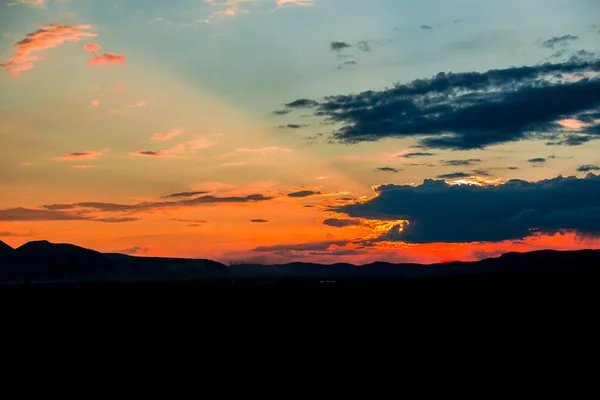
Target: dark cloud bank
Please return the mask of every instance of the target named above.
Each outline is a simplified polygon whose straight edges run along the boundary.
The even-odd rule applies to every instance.
[[[395,233],[395,240],[413,243],[498,241],[523,238],[535,232],[554,233],[561,230],[575,230],[584,235],[600,235],[600,177],[590,173],[584,178],[562,177],[536,182],[513,180],[497,186],[450,185],[443,181],[427,180],[419,186],[384,185],[377,189],[377,196],[364,203],[344,205],[333,210],[355,218],[361,218],[411,221],[401,232],[398,226],[387,234]]]
[[[600,114],[600,60],[592,58],[586,53],[585,57],[574,56],[567,62],[491,70],[486,72],[448,73],[442,72],[430,79],[419,79],[406,84],[396,84],[393,88],[376,91],[371,90],[357,94],[328,96],[319,102],[308,99],[301,99],[286,104],[286,109],[305,108],[315,108],[315,114],[330,122],[341,124],[341,128],[332,133],[331,141],[351,144],[388,138],[416,137],[423,148],[454,149],[458,150],[482,148],[492,145],[532,138],[544,139],[555,145],[580,145],[598,137],[600,133],[600,125],[594,123]],[[569,131],[556,122],[564,118],[576,118],[592,124],[578,131]],[[585,73],[592,74],[592,78],[584,77]],[[570,79],[579,76],[579,80]]]

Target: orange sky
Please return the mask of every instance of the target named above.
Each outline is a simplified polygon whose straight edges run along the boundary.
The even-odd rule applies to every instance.
[[[596,142],[576,147],[546,147],[540,139],[530,138],[471,149],[423,149],[415,137],[407,136],[349,144],[329,143],[326,135],[342,127],[305,109],[286,109],[285,104],[294,100],[380,89],[419,78],[428,79],[440,70],[482,71],[519,65],[533,65],[548,56],[535,39],[560,34],[541,22],[526,32],[529,49],[508,30],[512,23],[508,9],[498,3],[497,30],[480,21],[460,28],[457,22],[432,12],[431,8],[381,1],[382,7],[369,7],[363,1],[342,10],[337,0],[228,2],[201,1],[195,6],[175,1],[170,9],[154,1],[111,6],[106,2],[17,1],[0,3],[0,149],[0,240],[14,246],[38,239],[71,243],[105,252],[117,251],[140,255],[209,258],[224,262],[244,260],[269,263],[306,260],[326,263],[388,261],[429,263],[452,260],[476,260],[509,251],[524,251],[547,248],[574,249],[597,247],[598,241],[569,227],[493,243],[406,243],[401,239],[377,241],[403,223],[401,219],[354,218],[343,227],[328,225],[327,219],[351,219],[330,207],[356,202],[365,202],[379,195],[371,188],[386,184],[418,186],[431,177],[456,185],[501,185],[514,178],[535,182],[561,175],[582,178],[600,162]],[[568,16],[563,9],[548,10],[548,20],[563,15],[573,30],[582,16],[591,13],[580,0]],[[600,119],[585,122],[575,115],[556,119],[565,131],[579,133],[600,123]],[[491,18],[475,5],[464,9],[474,22]],[[349,41],[346,53],[333,51],[328,43],[339,38]],[[593,43],[591,25],[577,33],[581,43]],[[599,79],[593,74],[567,77],[568,82]],[[392,25],[391,12],[402,16],[402,26]],[[488,52],[482,51],[478,39],[489,37]],[[452,53],[449,47],[463,43],[464,53]],[[523,13],[533,12],[524,4]]]

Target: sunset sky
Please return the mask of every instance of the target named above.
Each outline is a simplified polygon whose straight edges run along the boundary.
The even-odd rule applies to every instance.
[[[506,252],[542,249],[600,248],[600,107],[600,0],[0,0],[0,239],[14,247],[37,239],[72,243],[104,252],[270,263],[298,261],[367,263],[372,261],[423,262],[481,259]]]

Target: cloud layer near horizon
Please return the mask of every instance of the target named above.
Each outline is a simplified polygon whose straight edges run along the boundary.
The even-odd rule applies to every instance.
[[[356,218],[384,220],[409,220],[408,224],[398,224],[386,234],[385,240],[402,241],[410,243],[461,242],[501,241],[511,239],[521,239],[537,232],[552,234],[562,230],[574,230],[583,235],[595,236],[600,234],[600,176],[590,174],[582,179],[574,177],[565,178],[561,177],[537,182],[514,180],[494,186],[451,185],[443,181],[427,180],[420,186],[396,185],[383,185],[376,188],[376,196],[366,201],[337,207],[331,210]]]

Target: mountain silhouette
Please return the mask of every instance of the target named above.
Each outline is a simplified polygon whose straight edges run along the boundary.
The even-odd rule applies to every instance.
[[[14,250],[12,247],[5,243],[1,241],[0,242],[0,262],[5,258],[9,256]]]
[[[242,282],[260,283],[303,282],[381,280],[391,279],[436,278],[479,276],[499,277],[522,276],[597,276],[600,271],[600,250],[562,251],[545,250],[526,253],[508,253],[499,257],[473,262],[453,262],[427,265],[415,264],[397,264],[378,262],[359,266],[345,263],[326,265],[299,262],[277,265],[236,265],[228,267],[218,262],[204,259],[192,259],[137,257],[121,254],[103,253],[70,244],[56,244],[45,241],[33,241],[14,249],[0,241],[0,282],[158,282],[215,282],[230,284]]]
[[[71,280],[91,279],[101,280],[113,271],[114,265],[106,256],[96,251],[69,244],[54,244],[47,241],[33,241],[25,244],[12,251],[4,261],[4,265],[0,270],[0,275],[4,280],[25,281]]]

